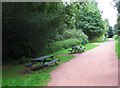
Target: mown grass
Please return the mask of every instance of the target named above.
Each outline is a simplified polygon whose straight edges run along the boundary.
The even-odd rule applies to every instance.
[[[88,44],[86,44],[85,51],[92,49],[100,45],[90,43]]]
[[[119,38],[114,41],[116,41],[116,45],[115,50],[117,54],[119,60],[120,58],[120,49],[119,51],[120,47],[120,36]]]
[[[50,80],[50,72],[54,69],[56,68],[63,63],[68,61],[75,57],[76,56],[70,55],[58,55],[61,54],[68,54],[69,52],[68,53],[69,48],[67,49],[62,49],[56,52],[52,53],[52,55],[55,55],[55,58],[59,58],[60,60],[59,64],[54,66],[52,66],[48,68],[44,68],[38,71],[34,71],[34,73],[32,74],[20,74],[21,71],[25,68],[24,65],[25,64],[19,65],[17,65],[13,66],[15,65],[9,66],[8,64],[8,67],[3,69],[2,70],[2,75],[3,73],[2,78],[3,78],[2,83],[3,86],[46,86],[47,84]],[[98,45],[91,43],[87,44],[86,43],[86,47],[85,51],[92,49],[98,46]]]

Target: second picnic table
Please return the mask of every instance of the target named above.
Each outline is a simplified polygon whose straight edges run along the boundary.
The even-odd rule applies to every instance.
[[[84,52],[84,49],[86,49],[81,46],[74,46],[69,50],[68,50],[70,53],[75,52]]]

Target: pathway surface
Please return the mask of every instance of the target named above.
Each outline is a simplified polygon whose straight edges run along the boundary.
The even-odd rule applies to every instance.
[[[50,84],[49,82],[48,86],[118,86],[118,62],[115,51],[115,42],[113,40],[109,40],[108,42],[103,43],[99,46],[91,50],[85,52],[76,56],[76,57],[68,62],[67,62],[63,64],[59,67],[57,69],[53,70],[51,74],[52,78]]]

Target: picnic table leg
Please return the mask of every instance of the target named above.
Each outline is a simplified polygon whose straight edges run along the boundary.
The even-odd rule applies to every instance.
[[[51,60],[54,60],[54,56],[50,57],[53,59]]]
[[[43,62],[43,66],[46,61],[46,58]]]
[[[84,48],[83,51],[84,53]]]
[[[77,50],[77,48],[75,51],[76,54]]]
[[[55,62],[55,65],[57,65],[57,62]]]
[[[51,60],[54,60],[54,56],[50,57],[53,59]],[[55,62],[55,65],[57,65],[57,62]]]
[[[78,49],[78,52],[80,52],[80,49]]]

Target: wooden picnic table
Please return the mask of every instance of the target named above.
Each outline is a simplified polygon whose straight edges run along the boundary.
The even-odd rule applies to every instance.
[[[68,50],[70,53],[75,52],[84,52],[84,49],[86,49],[81,46],[73,46],[73,48],[72,46],[70,50]]]
[[[59,59],[55,59],[53,55],[49,55],[51,56],[44,56],[37,58],[31,59],[31,61],[30,59],[31,63],[26,65],[26,67],[30,68],[29,69],[33,68],[33,65],[39,63],[40,63],[40,66],[45,67],[55,63],[57,66],[57,61],[61,61]]]

